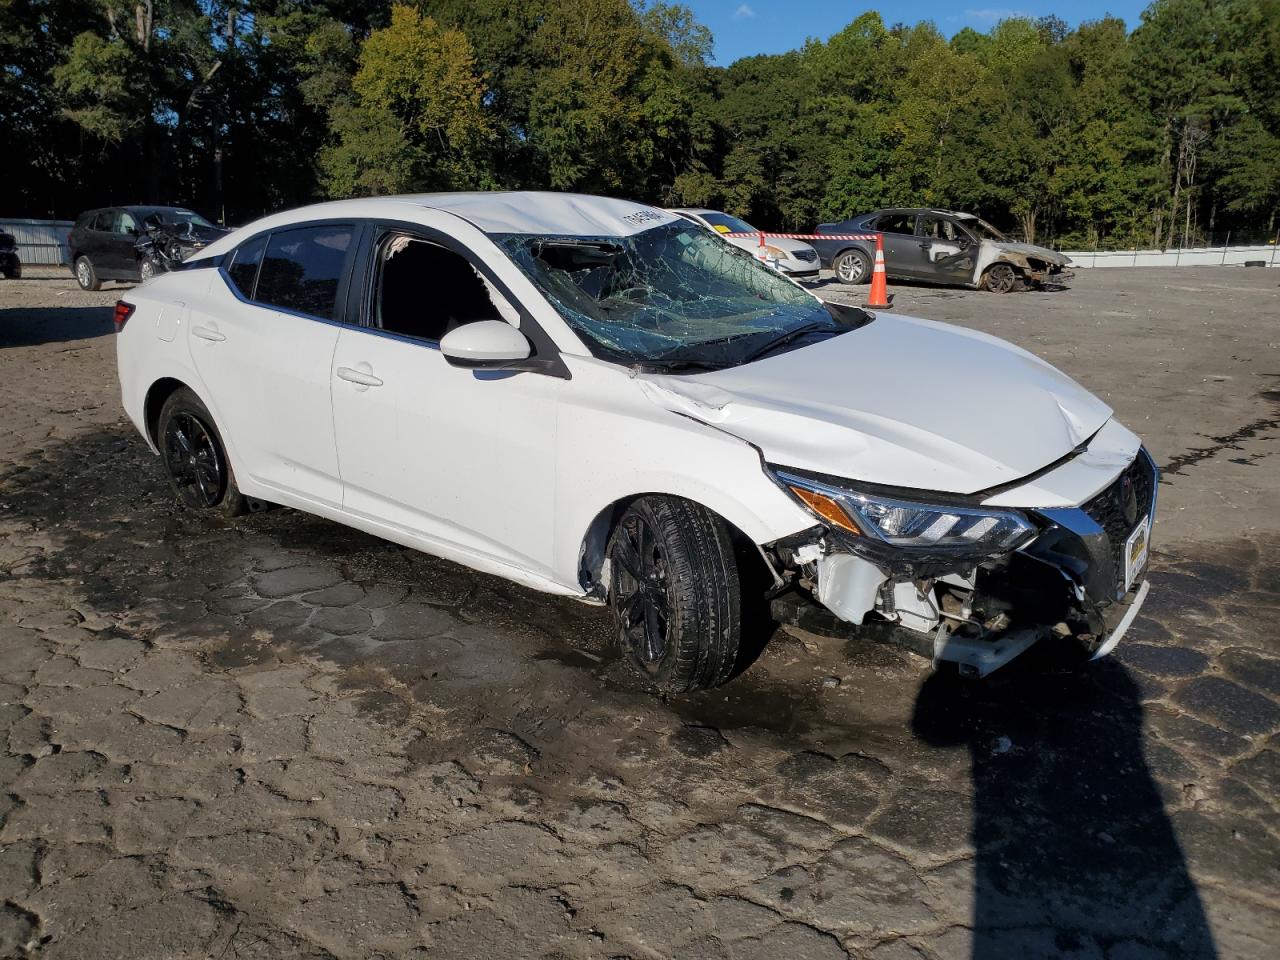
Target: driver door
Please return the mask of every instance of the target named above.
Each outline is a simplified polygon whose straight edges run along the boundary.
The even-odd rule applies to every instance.
[[[468,369],[452,366],[439,350],[440,337],[457,326],[482,319],[532,324],[530,317],[515,310],[480,269],[480,261],[448,237],[405,229],[375,227],[366,232],[361,325],[341,330],[331,369],[332,402],[344,511],[455,552],[483,556],[549,577],[552,565],[557,403],[568,381],[539,373]]]

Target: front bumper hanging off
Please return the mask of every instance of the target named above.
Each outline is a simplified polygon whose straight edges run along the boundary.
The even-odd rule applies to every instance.
[[[986,561],[878,563],[856,553],[852,544],[841,532],[825,529],[818,544],[803,536],[782,547],[784,563],[800,570],[799,581],[834,618],[859,627],[862,634],[906,646],[938,663],[952,662],[963,676],[984,678],[1040,642],[1051,639],[1082,658],[1097,659],[1111,652],[1132,625],[1148,594],[1145,559],[1155,510],[1158,469],[1144,448],[1135,458],[1105,489],[1078,507],[1025,511],[1038,525],[1036,538],[1007,557]],[[782,597],[774,601],[774,614],[780,621],[822,630],[824,617]],[[1127,553],[1140,538],[1144,551],[1135,567]]]

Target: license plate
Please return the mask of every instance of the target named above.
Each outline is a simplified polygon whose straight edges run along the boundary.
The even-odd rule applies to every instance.
[[[1149,518],[1145,518],[1133,531],[1126,542],[1124,555],[1125,559],[1125,592],[1127,593],[1142,572],[1147,563],[1149,554],[1149,535],[1150,523]]]

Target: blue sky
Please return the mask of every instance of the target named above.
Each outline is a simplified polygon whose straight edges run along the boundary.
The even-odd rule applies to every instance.
[[[683,0],[712,31],[715,38],[715,62],[724,66],[743,56],[761,53],[779,53],[799,47],[809,37],[827,38],[867,10],[878,10],[887,24],[932,20],[947,37],[968,25],[984,32],[1004,17],[1021,15],[1040,16],[1054,13],[1072,25],[1111,14],[1123,18],[1132,30],[1149,0],[1072,0],[1068,2],[1044,0],[900,0],[892,4],[868,4],[845,0]]]

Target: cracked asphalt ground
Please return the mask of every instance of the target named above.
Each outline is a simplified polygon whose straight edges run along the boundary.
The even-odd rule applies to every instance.
[[[750,671],[722,690],[666,703],[634,683],[614,652],[603,611],[531,592],[286,509],[228,522],[184,512],[119,410],[109,307],[121,289],[84,294],[58,271],[0,286],[0,956],[64,958],[784,958],[788,959],[1272,957],[1280,936],[1280,469],[1279,270],[1083,270],[1071,290],[1005,296],[896,286],[899,311],[958,321],[1008,338],[1044,356],[1105,397],[1167,467],[1148,607],[1117,655],[1076,673],[1023,663],[996,683],[964,687],[930,675],[927,663],[896,648],[778,629]]]

